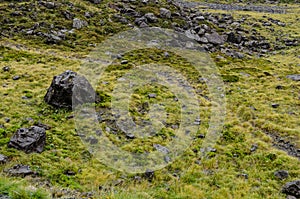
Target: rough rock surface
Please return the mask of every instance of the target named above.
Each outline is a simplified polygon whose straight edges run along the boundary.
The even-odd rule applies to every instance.
[[[300,180],[296,180],[296,181],[289,182],[284,185],[282,189],[282,192],[288,195],[293,196],[297,198],[300,198]]]
[[[9,143],[8,142],[8,147],[12,147],[23,151],[27,153],[37,152],[40,153],[43,151],[46,140],[46,136],[45,129],[40,127],[34,126],[33,126],[29,128],[22,128],[18,129],[16,133],[12,136]]]
[[[54,77],[50,87],[49,87],[47,92],[44,98],[45,102],[57,108],[63,108],[72,109],[72,105],[76,106],[76,105],[95,102],[95,92],[91,85],[85,77],[79,75],[75,72],[69,70],[59,75]]]
[[[16,176],[20,176],[25,177],[25,176],[34,174],[34,173],[30,168],[29,166],[25,165],[17,164],[19,165],[16,165],[6,171],[11,175]]]

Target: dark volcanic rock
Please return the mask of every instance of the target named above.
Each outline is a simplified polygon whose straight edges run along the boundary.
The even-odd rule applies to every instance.
[[[22,176],[24,177],[28,175],[34,174],[34,173],[30,168],[30,167],[26,165],[22,165],[18,164],[19,165],[16,165],[9,169],[8,170],[7,172],[11,175],[18,176]]]
[[[59,75],[54,77],[52,82],[44,98],[45,102],[55,107],[59,108],[63,108],[72,109],[72,105],[76,106],[77,105],[87,103],[91,103],[95,102],[95,92],[91,85],[85,77],[81,76],[74,72],[69,70]]]
[[[296,181],[289,182],[284,185],[282,189],[282,192],[288,195],[295,196],[293,197],[300,198],[300,180],[296,180]]]
[[[288,171],[284,170],[281,170],[274,172],[274,176],[281,180],[288,178],[289,174]]]
[[[8,142],[8,147],[12,147],[23,151],[27,153],[36,152],[40,153],[43,151],[46,139],[46,136],[45,129],[35,126],[33,126],[29,128],[22,128],[18,129],[16,133],[12,136],[9,143]]]
[[[240,44],[242,41],[242,36],[234,33],[232,32],[231,31],[228,35],[227,41],[233,43]]]

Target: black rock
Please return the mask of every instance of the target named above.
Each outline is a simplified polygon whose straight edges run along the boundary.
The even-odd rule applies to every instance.
[[[25,177],[25,176],[34,174],[34,173],[30,168],[30,167],[26,165],[22,165],[18,164],[19,165],[16,165],[9,169],[8,170],[7,172],[11,175],[16,176],[20,176]]]
[[[281,180],[288,178],[289,174],[288,171],[284,170],[281,170],[274,172],[274,176]]]
[[[144,177],[151,181],[152,181],[155,175],[153,170],[147,169],[144,174]]]
[[[274,103],[270,106],[272,106],[272,108],[278,108],[280,105],[276,103]]]
[[[242,42],[242,36],[238,34],[232,33],[234,32],[230,32],[228,35],[227,40],[229,42],[239,44]]]
[[[72,105],[76,106],[80,104],[91,103],[95,102],[95,92],[94,90],[86,78],[77,74],[77,73],[68,70],[63,73],[59,75],[54,77],[50,87],[49,87],[47,92],[44,98],[45,102],[55,107],[59,108],[63,108],[72,109]]]
[[[22,128],[18,129],[16,133],[12,136],[9,143],[8,142],[8,147],[12,147],[23,151],[27,153],[37,152],[40,153],[43,151],[46,139],[46,136],[45,129],[35,126],[33,126],[29,128]]]
[[[3,164],[7,162],[7,157],[1,154],[0,155],[0,164]]]
[[[20,78],[20,76],[16,75],[18,76],[15,76],[11,79],[15,80],[19,80]]]
[[[5,72],[6,72],[10,71],[10,67],[8,66],[6,66],[1,69]]]
[[[286,193],[285,194],[293,196],[297,198],[300,198],[300,180],[294,180],[296,181],[289,182],[284,185],[282,189],[282,193]]]
[[[0,199],[10,199],[12,198],[7,195],[0,194]]]
[[[287,78],[292,80],[295,81],[300,81],[300,74],[294,74],[292,75],[288,75]]]

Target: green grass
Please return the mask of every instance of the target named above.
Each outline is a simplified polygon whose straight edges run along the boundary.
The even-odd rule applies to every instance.
[[[37,178],[28,177],[24,178],[8,176],[6,172],[1,172],[0,183],[0,194],[7,194],[14,198],[47,198],[46,191],[56,197],[63,195],[62,189],[73,191],[76,196],[83,192],[93,192],[96,198],[210,198],[286,198],[280,191],[282,184],[299,178],[300,174],[299,160],[272,146],[272,140],[264,131],[282,136],[300,148],[299,109],[299,82],[288,80],[285,75],[299,73],[299,47],[291,47],[278,52],[261,58],[251,57],[240,60],[231,58],[219,53],[212,54],[221,75],[224,79],[227,105],[226,121],[220,138],[215,146],[217,152],[210,152],[207,158],[201,157],[202,139],[195,139],[189,148],[175,162],[160,170],[156,171],[154,179],[150,181],[141,175],[135,175],[119,172],[100,162],[88,152],[75,130],[75,126],[71,111],[54,109],[43,102],[43,98],[54,76],[68,69],[78,71],[81,65],[81,58],[85,58],[92,48],[89,44],[101,42],[109,36],[127,28],[119,23],[107,20],[102,27],[95,24],[114,13],[106,4],[94,5],[86,1],[74,1],[75,6],[81,8],[81,11],[72,10],[78,17],[86,11],[95,12],[96,16],[89,22],[90,26],[81,30],[76,30],[74,35],[69,38],[70,43],[65,42],[55,45],[48,45],[42,40],[18,33],[11,38],[3,39],[0,43],[0,69],[5,66],[10,66],[10,72],[0,72],[1,87],[0,122],[6,129],[0,129],[0,143],[1,153],[9,157],[8,163],[0,165],[2,171],[20,163],[30,165],[38,174]],[[202,122],[197,133],[206,134],[209,120],[211,114],[210,109],[213,104],[205,97],[209,94],[206,85],[198,81],[199,77],[189,63],[170,52],[170,57],[166,59],[161,50],[145,49],[125,54],[123,58],[130,62],[125,65],[115,62],[105,72],[101,80],[109,84],[99,84],[96,89],[103,101],[97,108],[101,109],[109,108],[113,90],[118,78],[137,65],[152,63],[166,64],[181,73],[197,91],[197,95],[201,108],[200,114]],[[148,100],[150,105],[165,99],[170,104],[166,108],[170,115],[168,124],[177,124],[180,111],[176,102],[170,101],[174,97],[170,89],[157,85],[149,85],[135,91],[130,103],[131,116],[137,121],[147,119],[148,115],[139,111]],[[39,121],[52,127],[47,133],[47,140],[44,152],[40,154],[27,154],[7,147],[8,140],[18,128],[31,126]],[[153,143],[164,144],[174,132],[171,128],[167,128],[146,142],[141,139],[129,141],[122,135],[111,135],[111,139],[129,151],[151,151]],[[265,14],[288,24],[285,28],[276,26],[272,35],[268,29],[258,28],[259,33],[274,39],[277,32],[289,33],[294,37],[299,37],[299,28],[296,14],[277,15]],[[61,18],[60,13],[63,6],[49,14],[44,8],[40,8],[40,18],[70,27],[70,22]],[[273,173],[281,169],[289,170],[290,177],[282,181],[275,178]],[[29,27],[35,22],[30,19],[18,17],[10,19],[17,26],[23,23]],[[143,12],[157,12],[158,8],[153,5],[138,8]],[[246,12],[254,22],[262,18],[264,14]],[[148,93],[156,93],[158,98],[147,100]],[[259,147],[254,153],[249,150],[254,143]],[[242,17],[245,12],[234,12],[234,17]],[[281,104],[277,109],[271,107],[272,102]],[[1,10],[6,17],[11,10]],[[20,49],[16,48],[16,44],[23,44],[24,48]],[[76,175],[66,175],[66,171],[72,171]],[[216,55],[221,55],[226,59],[218,60]],[[19,80],[11,80],[16,75],[21,76]],[[1,3],[0,6],[9,9],[6,3]],[[41,185],[45,190],[33,189]],[[279,85],[283,86],[282,91],[275,88]],[[18,6],[29,4],[22,1]],[[6,123],[4,118],[10,118],[10,122]],[[247,180],[241,174],[248,174]],[[160,20],[156,25],[162,25]],[[22,99],[25,95],[29,99]],[[251,28],[248,24],[245,29]]]

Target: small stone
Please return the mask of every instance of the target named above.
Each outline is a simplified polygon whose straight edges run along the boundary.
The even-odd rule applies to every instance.
[[[248,179],[249,178],[248,174],[242,173],[243,174],[238,174],[238,177],[243,177],[241,178]]]
[[[287,78],[292,80],[295,81],[300,81],[300,74],[295,74],[293,75],[288,75]]]
[[[11,175],[16,176],[21,176],[25,177],[25,176],[34,174],[34,173],[30,168],[29,166],[25,165],[17,164],[19,165],[16,165],[8,170],[7,172]]]
[[[1,69],[5,72],[9,72],[10,71],[10,67],[8,66],[6,66]]]
[[[274,176],[281,180],[288,178],[289,174],[288,171],[284,170],[281,170],[274,172]]]
[[[129,139],[134,139],[135,138],[134,134],[128,133],[127,135],[126,133],[126,138]]]
[[[277,85],[276,88],[278,90],[282,90],[283,88],[283,86],[279,85]]]
[[[272,108],[278,108],[280,105],[276,103],[274,103],[270,106],[272,106]]]
[[[11,122],[10,121],[10,118],[6,118],[3,120],[7,123]]]
[[[88,26],[88,25],[87,21],[82,20],[77,18],[74,18],[73,21],[73,28],[80,29],[86,26]]]
[[[98,139],[93,136],[89,136],[86,140],[88,142],[92,145],[94,145],[98,143]]]
[[[27,153],[37,152],[40,153],[43,151],[46,139],[46,136],[45,129],[35,126],[33,126],[29,128],[21,128],[17,130],[15,134],[11,137],[9,144],[8,142],[8,147],[17,148],[15,149],[21,150]]]
[[[144,174],[144,177],[148,179],[150,181],[152,181],[155,175],[153,170],[147,169]]]
[[[7,162],[7,157],[1,154],[0,155],[0,164],[3,164]]]
[[[253,144],[250,149],[251,152],[255,152],[258,148],[258,145],[257,144]]]
[[[18,76],[14,76],[13,79],[14,80],[19,80],[20,78],[20,76],[16,75]]]
[[[157,95],[155,93],[151,93],[147,95],[149,96],[147,97],[152,98],[156,98]]]
[[[168,154],[170,152],[169,149],[159,144],[154,144],[153,147],[158,151],[164,154]]]
[[[76,175],[76,172],[69,170],[65,171],[64,174],[68,176],[72,176]]]
[[[121,64],[127,64],[128,62],[128,60],[123,60],[122,59]]]

